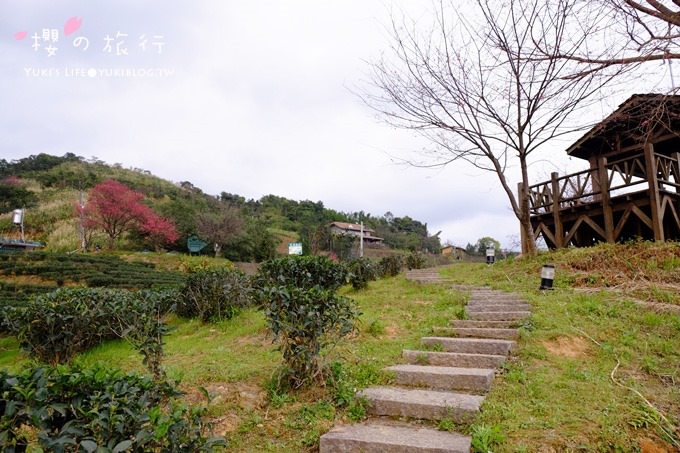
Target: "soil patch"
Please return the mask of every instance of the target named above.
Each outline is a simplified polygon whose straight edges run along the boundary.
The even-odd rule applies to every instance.
[[[589,349],[589,343],[581,337],[559,337],[552,341],[547,341],[543,342],[543,346],[552,354],[557,356],[569,358],[576,358],[583,357]]]

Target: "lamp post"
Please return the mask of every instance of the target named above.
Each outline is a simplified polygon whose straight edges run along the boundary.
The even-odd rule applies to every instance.
[[[555,266],[552,264],[546,264],[542,266],[541,275],[541,279],[540,290],[553,290],[553,283],[555,272]]]
[[[495,248],[493,245],[489,245],[486,249],[486,263],[489,265],[494,263],[495,261]]]
[[[15,209],[13,212],[13,216],[12,220],[15,225],[20,226],[21,237],[21,241],[25,243],[24,228],[24,222],[23,224],[25,210],[23,209]]]

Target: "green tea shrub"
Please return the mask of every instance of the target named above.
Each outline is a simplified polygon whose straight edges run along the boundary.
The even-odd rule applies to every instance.
[[[177,314],[184,317],[197,318],[204,322],[218,321],[232,318],[243,308],[253,304],[253,296],[249,278],[241,271],[234,269],[210,269],[196,272],[190,275],[180,293],[177,309]]]
[[[377,276],[377,267],[369,258],[357,258],[346,263],[348,274],[348,278],[353,288],[357,290],[368,288],[368,282],[371,281],[376,280]]]
[[[384,278],[397,276],[401,272],[403,265],[403,257],[400,255],[394,255],[381,258],[378,264],[379,272],[380,276]]]
[[[127,338],[144,356],[144,361],[155,376],[160,376],[160,357],[162,353],[162,337],[165,332],[165,326],[162,319],[175,297],[175,292],[170,290],[161,292],[146,291],[134,292],[118,289],[86,288],[61,288],[53,292],[35,297],[21,307],[16,307],[8,316],[21,346],[40,361],[54,365],[68,362],[77,354],[110,339],[117,338]]]
[[[315,286],[330,290],[335,290],[347,282],[347,272],[344,266],[325,257],[319,256],[290,256],[266,261],[260,267],[257,279],[258,285],[262,288],[270,286],[293,286],[299,288],[311,288]]]
[[[287,368],[285,375],[292,388],[299,388],[321,374],[320,353],[323,348],[352,332],[359,312],[355,303],[350,299],[336,295],[333,291],[317,286],[308,289],[290,286],[271,286],[264,289],[266,304],[264,308],[269,328],[278,342]]]
[[[409,270],[416,269],[421,269],[425,267],[427,262],[426,257],[422,253],[418,252],[413,252],[406,256],[406,266]]]
[[[0,447],[4,452],[37,451],[64,452],[126,451],[209,452],[227,444],[223,438],[214,437],[208,438],[208,428],[202,419],[206,408],[188,408],[175,400],[180,394],[175,385],[162,381],[155,381],[145,377],[102,368],[83,369],[60,366],[30,368],[15,376],[0,369]]]

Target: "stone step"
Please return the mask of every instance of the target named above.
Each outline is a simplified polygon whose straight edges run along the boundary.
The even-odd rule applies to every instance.
[[[494,301],[501,303],[528,303],[525,299],[517,297],[510,297],[488,296],[481,296],[475,295],[468,298],[468,302],[477,302],[486,303]]]
[[[452,327],[437,327],[432,330],[436,336],[446,336],[466,338],[482,338],[499,339],[516,340],[519,336],[519,330],[512,328],[494,328]]]
[[[367,400],[367,412],[372,415],[394,416],[433,420],[448,418],[457,423],[471,422],[479,410],[483,400],[484,396],[441,391],[392,387],[370,387],[358,392],[357,397]]]
[[[352,425],[343,425],[334,428],[320,438],[320,453],[374,452],[397,453],[419,452],[424,453],[469,453],[471,449],[471,438],[457,433],[441,431],[430,428],[381,424],[375,423],[361,423]]]
[[[468,318],[474,320],[501,321],[517,320],[521,320],[530,317],[531,313],[528,311],[507,311],[503,312],[468,312]]]
[[[505,304],[477,304],[475,305],[467,305],[465,308],[467,312],[492,312],[515,311],[531,311],[531,306],[527,304],[515,304],[511,305]]]
[[[526,304],[530,303],[523,299],[505,299],[495,298],[481,299],[477,299],[471,298],[473,299],[468,299],[467,303],[470,304]]]
[[[446,352],[403,350],[402,357],[409,363],[423,365],[445,366],[467,368],[496,368],[500,366],[504,363],[506,356],[502,355],[477,354]]]
[[[521,324],[521,322],[515,321],[487,321],[465,320],[454,320],[450,322],[453,327],[466,328],[514,328]]]
[[[485,299],[491,299],[489,298],[500,299],[521,299],[522,297],[516,294],[506,293],[498,291],[470,291],[470,298],[473,299],[477,297]]]
[[[440,345],[443,351],[450,352],[475,354],[508,355],[516,343],[510,340],[490,339],[462,338],[440,337],[422,337],[421,342],[426,345]]]
[[[403,385],[419,387],[426,387],[432,389],[464,391],[470,391],[478,393],[485,392],[489,390],[495,374],[494,369],[469,368],[425,365],[409,364],[402,364],[385,368],[386,371],[391,372],[395,374],[394,382],[398,385]]]

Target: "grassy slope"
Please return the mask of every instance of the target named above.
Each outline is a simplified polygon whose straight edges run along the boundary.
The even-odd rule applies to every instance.
[[[446,268],[441,272],[461,283],[487,285],[523,294],[534,306],[533,320],[524,327],[517,356],[497,379],[473,428],[479,441],[494,428],[505,438],[492,451],[637,451],[646,438],[659,445],[672,443],[674,437],[663,432],[665,423],[632,389],[637,390],[677,426],[680,420],[680,316],[657,313],[638,307],[619,288],[595,288],[573,264],[597,262],[596,256],[612,253],[607,247],[542,256],[535,260],[496,263],[493,267],[463,263]],[[390,379],[379,370],[384,366],[400,362],[401,348],[417,348],[420,336],[429,334],[433,325],[444,325],[452,318],[461,316],[465,295],[440,285],[416,285],[400,277],[371,283],[368,291],[343,290],[358,302],[363,313],[358,333],[332,350],[328,361],[342,360],[344,372],[337,384],[309,389],[291,395],[267,391],[267,383],[281,360],[266,333],[265,322],[260,312],[250,309],[233,320],[206,327],[192,321],[171,319],[174,330],[167,338],[165,365],[171,377],[181,377],[190,401],[202,400],[196,387],[203,386],[214,396],[210,407],[218,432],[227,434],[234,451],[302,451],[315,448],[319,436],[337,422],[357,415],[354,409],[336,403],[358,388]],[[124,342],[111,342],[78,358],[85,363],[100,362],[143,371],[140,357]],[[16,368],[26,364],[13,338],[0,339],[0,367]],[[538,292],[540,266],[548,260],[557,263],[556,291]],[[678,270],[673,260],[663,260],[659,273],[648,271],[648,285],[654,285],[654,274],[670,283]],[[618,275],[616,265],[588,269],[587,274]],[[632,263],[641,249],[618,250],[618,256],[628,253]],[[668,250],[656,250],[655,257],[667,256]],[[592,285],[587,288],[573,288],[574,283]]]

